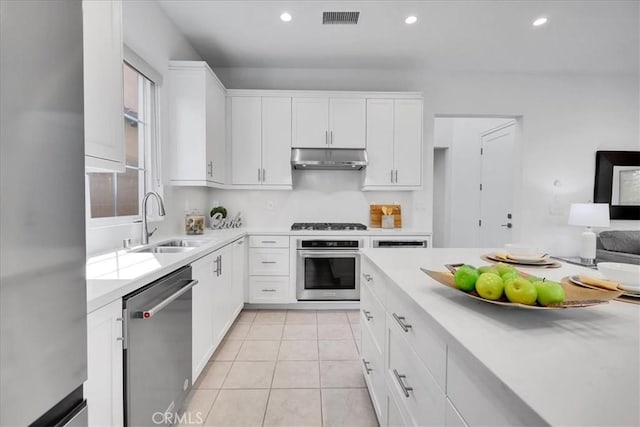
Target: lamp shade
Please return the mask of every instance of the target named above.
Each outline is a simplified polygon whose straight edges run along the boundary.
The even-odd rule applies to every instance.
[[[607,227],[610,225],[609,206],[607,203],[575,203],[571,205],[568,224],[576,226],[597,227]]]

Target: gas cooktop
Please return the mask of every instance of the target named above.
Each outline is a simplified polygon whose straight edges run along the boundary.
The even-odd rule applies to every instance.
[[[319,231],[360,231],[367,230],[367,228],[364,224],[356,223],[294,223],[291,227],[292,231],[308,230]]]

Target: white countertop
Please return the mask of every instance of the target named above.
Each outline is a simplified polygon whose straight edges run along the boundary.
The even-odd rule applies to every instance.
[[[363,249],[363,253],[375,264],[399,287],[433,317],[451,337],[465,348],[493,374],[526,403],[543,419],[552,425],[640,425],[640,306],[616,301],[594,307],[559,310],[529,310],[503,307],[474,300],[436,282],[421,271],[420,267],[435,270],[446,271],[444,264],[462,262],[477,265],[487,264],[478,257],[487,249]],[[525,272],[558,281],[564,276],[594,271],[579,266],[564,264],[562,268],[554,269],[522,268]]]
[[[152,253],[141,253],[131,252],[137,248],[110,252],[89,257],[87,261],[87,312],[91,312],[147,284],[248,234],[259,235],[322,236],[372,236],[376,235],[393,236],[427,236],[432,233],[423,230],[409,229],[371,229],[360,231],[292,231],[282,228],[242,228],[225,230],[206,230],[204,234],[188,236],[182,235],[151,242],[152,244],[175,239],[209,240],[209,244],[204,245],[185,252],[156,254]]]

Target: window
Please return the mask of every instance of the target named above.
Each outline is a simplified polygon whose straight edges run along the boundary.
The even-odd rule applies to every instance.
[[[123,66],[124,100],[123,116],[125,140],[125,173],[88,173],[90,208],[90,215],[92,219],[103,218],[116,218],[132,220],[140,216],[140,204],[145,193],[152,186],[152,156],[155,150],[155,89],[155,84],[143,74],[125,62]]]

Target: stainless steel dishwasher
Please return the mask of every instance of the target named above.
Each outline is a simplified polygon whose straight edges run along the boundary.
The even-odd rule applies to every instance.
[[[161,424],[173,424],[172,419],[181,410],[188,392],[191,388],[192,332],[192,287],[198,282],[191,279],[191,267],[187,266],[168,275],[128,295],[123,298],[124,336],[125,423],[129,426],[149,426]]]

